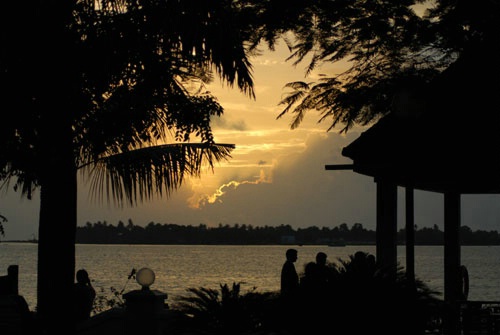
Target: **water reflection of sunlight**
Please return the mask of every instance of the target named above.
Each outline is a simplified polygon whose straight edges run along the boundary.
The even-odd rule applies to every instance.
[[[133,268],[150,267],[155,273],[156,279],[151,289],[159,290],[167,293],[171,300],[177,295],[185,295],[190,287],[196,288],[203,287],[218,289],[220,284],[232,285],[233,282],[242,282],[242,292],[255,288],[263,291],[279,289],[279,279],[281,267],[285,259],[285,251],[289,246],[299,250],[296,268],[300,273],[307,262],[314,260],[316,253],[320,251],[327,253],[329,262],[337,262],[338,258],[346,260],[357,251],[364,251],[375,255],[375,246],[349,246],[343,247],[270,245],[257,246],[181,245],[76,245],[76,268],[86,268],[98,292],[102,290],[109,293],[111,286],[121,291],[125,286],[125,292],[140,288],[136,281],[126,279]],[[500,246],[482,247],[462,246],[462,263],[467,266],[470,278],[469,300],[500,300],[498,280],[500,276]],[[5,272],[8,266],[14,264],[19,265],[19,293],[25,297],[31,309],[35,307],[36,299],[36,279],[37,245],[29,243],[0,243],[0,273]],[[443,254],[444,250],[442,246],[415,246],[415,275],[432,289],[443,293]],[[399,264],[405,266],[405,246],[398,246]]]

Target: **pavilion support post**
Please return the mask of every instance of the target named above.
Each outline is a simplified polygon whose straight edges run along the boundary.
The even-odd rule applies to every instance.
[[[461,289],[460,278],[461,253],[460,246],[461,206],[461,202],[460,193],[456,192],[446,192],[444,195],[444,298],[448,311],[444,325],[445,334],[460,334],[460,308],[459,301],[462,295]]]
[[[409,281],[413,284],[415,283],[415,254],[414,250],[415,242],[414,215],[414,189],[411,187],[405,187],[405,220],[406,242],[405,250],[406,252],[406,275]]]
[[[381,266],[385,266],[396,279],[397,263],[397,186],[395,183],[381,179],[382,180],[376,180],[377,187],[376,218],[376,255],[377,261]]]

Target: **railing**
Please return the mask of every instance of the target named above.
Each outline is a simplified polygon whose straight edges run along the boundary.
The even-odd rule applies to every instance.
[[[500,335],[500,301],[466,301],[461,303],[461,323],[463,335]]]

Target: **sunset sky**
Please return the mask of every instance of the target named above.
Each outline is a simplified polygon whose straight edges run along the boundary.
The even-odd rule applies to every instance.
[[[85,184],[80,181],[78,207],[78,226],[100,221],[115,225],[121,220],[126,224],[130,218],[135,225],[146,225],[151,222],[187,225],[205,224],[209,226],[243,224],[257,226],[274,226],[290,224],[293,228],[315,226],[335,227],[345,222],[350,227],[355,223],[361,223],[366,229],[375,229],[375,184],[371,178],[348,171],[325,171],[325,164],[352,163],[341,155],[341,149],[358,137],[362,129],[354,129],[341,136],[336,129],[327,133],[328,123],[317,123],[319,115],[312,110],[298,129],[289,130],[290,116],[277,120],[277,116],[283,108],[278,104],[284,92],[283,87],[287,82],[303,80],[311,81],[320,73],[330,73],[341,70],[332,66],[326,67],[305,79],[304,74],[305,63],[293,68],[291,62],[285,62],[289,50],[281,44],[275,52],[265,52],[260,56],[253,58],[256,100],[249,98],[235,88],[222,87],[217,81],[209,87],[225,109],[224,117],[212,123],[217,143],[232,143],[236,145],[230,160],[217,165],[214,171],[206,171],[200,178],[186,180],[185,184],[169,198],[159,199],[134,208],[117,208],[112,205],[92,202]],[[0,195],[0,213],[9,220],[4,224],[5,240],[28,239],[37,235],[39,202],[38,193],[33,200],[20,200],[20,195],[9,188],[7,194]],[[467,225],[473,229],[497,230],[500,222],[500,195],[464,196],[462,198],[462,225]],[[415,224],[420,227],[437,225],[443,230],[443,195],[434,193],[415,191]],[[399,228],[404,226],[404,208],[399,209]],[[404,190],[400,189],[400,203],[404,204]]]

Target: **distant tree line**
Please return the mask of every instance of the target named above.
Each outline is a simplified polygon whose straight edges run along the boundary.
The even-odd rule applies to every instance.
[[[166,223],[162,224],[152,222],[145,226],[134,225],[131,219],[126,224],[121,221],[115,226],[106,222],[87,223],[86,226],[77,227],[76,242],[83,244],[213,244],[218,245],[237,244],[256,245],[289,244],[318,245],[331,243],[337,241],[344,241],[348,244],[375,244],[376,231],[365,229],[361,223],[356,223],[349,227],[345,222],[334,228],[326,227],[319,228],[315,226],[294,229],[290,225],[268,226],[255,226],[243,224],[226,225],[220,224],[216,227],[208,227],[205,223],[197,226]],[[500,237],[498,231],[485,231],[481,230],[473,231],[467,226],[462,226],[460,231],[461,245],[500,245]],[[444,234],[436,224],[432,228],[428,227],[419,228],[415,225],[415,244],[422,245],[442,245],[444,240]],[[398,244],[405,244],[406,233],[404,228],[397,232]]]

